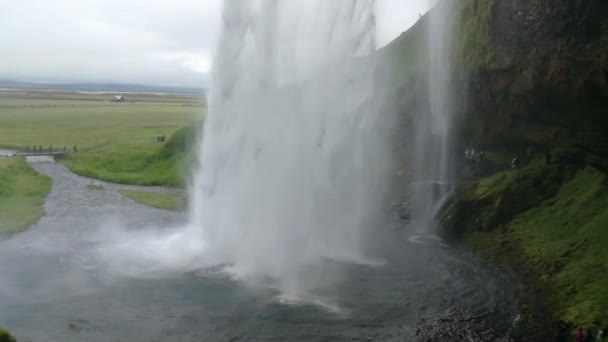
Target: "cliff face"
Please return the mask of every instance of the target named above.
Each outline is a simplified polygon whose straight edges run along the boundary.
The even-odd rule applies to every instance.
[[[554,318],[593,327],[608,324],[608,296],[603,289],[607,281],[608,255],[605,251],[608,244],[608,176],[608,2],[601,0],[465,0],[462,4],[454,61],[456,68],[454,88],[462,121],[462,143],[503,159],[502,172],[485,171],[486,177],[466,181],[438,214],[439,232],[446,238],[462,243],[479,253],[517,270],[538,287]],[[505,170],[509,159],[517,155],[525,161],[520,170]],[[543,156],[548,150],[553,154],[548,164]]]
[[[461,93],[461,109],[465,118],[464,133],[467,141],[484,149],[500,148],[517,149],[534,146],[545,148],[574,150],[588,154],[593,158],[608,156],[608,22],[608,2],[601,0],[516,0],[508,1],[472,0],[465,2],[461,19],[460,42],[456,57],[460,67],[459,82],[467,84],[466,93]],[[471,27],[484,32],[476,35],[471,33]]]
[[[471,172],[474,167],[464,167],[463,183],[438,214],[439,232],[446,238],[469,247],[478,253],[519,271],[536,286],[554,318],[590,326],[608,325],[608,293],[604,290],[608,279],[608,148],[608,0],[461,0],[459,18],[454,29],[453,83],[454,105],[459,117],[454,152],[460,154],[467,147],[484,150],[487,158],[483,172]],[[394,110],[401,115],[403,126],[398,134],[397,146],[407,151],[410,125],[419,115],[428,115],[428,94],[426,66],[426,43],[428,18],[424,17],[407,32],[380,52],[381,62],[378,72]],[[509,171],[509,162],[516,155],[522,159],[522,169]],[[551,163],[545,163],[546,151],[552,151]],[[398,155],[407,167],[406,152]]]

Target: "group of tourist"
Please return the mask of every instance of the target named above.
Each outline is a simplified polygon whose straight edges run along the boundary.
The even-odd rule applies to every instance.
[[[599,341],[605,338],[604,330],[600,328],[596,334],[593,333],[591,329],[586,329],[588,330],[583,331],[583,328],[579,325],[576,330],[575,333],[575,342],[584,342]]]
[[[585,329],[580,325],[578,325],[574,332],[574,336],[571,335],[570,326],[566,322],[560,321],[559,326],[558,338],[557,341],[562,342],[572,341],[570,337],[574,337],[574,341],[575,342],[586,342],[599,341],[603,340],[608,336],[606,333],[606,329],[602,328],[599,329],[595,332],[590,329]]]
[[[472,148],[468,148],[470,149],[465,150],[465,161],[470,165],[474,165],[478,166],[484,161],[485,153],[482,151],[477,151]],[[511,169],[519,169],[521,163],[519,157],[518,158],[517,156],[512,159],[511,164]]]
[[[49,145],[48,149],[46,150],[44,149],[42,145],[36,146],[29,146],[29,145],[25,147],[25,153],[43,153],[47,152],[52,153],[54,150],[52,145]],[[62,149],[55,151],[63,151],[61,152],[66,153],[68,152],[68,148],[64,145]],[[73,153],[77,153],[78,152],[78,148],[75,144],[72,149]]]
[[[465,161],[470,165],[474,165],[479,166],[484,160],[485,155],[483,151],[477,151],[473,148],[465,149]],[[519,169],[521,165],[521,161],[519,156],[515,156],[511,161],[511,169],[515,170]],[[549,150],[545,155],[545,160],[547,165],[550,165],[553,161],[553,156]]]
[[[465,161],[469,164],[479,165],[483,162],[485,155],[486,154],[482,151],[475,151],[475,149],[471,148],[470,148],[465,151]]]

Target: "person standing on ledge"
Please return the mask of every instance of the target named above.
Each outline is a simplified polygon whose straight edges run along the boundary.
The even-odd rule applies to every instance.
[[[481,151],[476,155],[476,159],[475,161],[477,166],[481,165],[484,162],[485,154],[483,151]]]
[[[511,168],[515,170],[515,169],[519,169],[520,163],[519,159],[516,155],[516,157],[514,157],[511,163]]]

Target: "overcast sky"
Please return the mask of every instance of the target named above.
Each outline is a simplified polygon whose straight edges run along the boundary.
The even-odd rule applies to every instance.
[[[222,0],[0,0],[0,79],[52,82],[102,82],[184,86],[207,86],[207,72],[211,65],[213,49],[218,32]],[[380,43],[387,43],[413,24],[426,9],[429,0],[378,0],[378,38]]]

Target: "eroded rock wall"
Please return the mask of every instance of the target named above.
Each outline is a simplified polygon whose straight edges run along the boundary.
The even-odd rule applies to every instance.
[[[468,21],[479,21],[488,26],[476,29],[488,31],[474,42],[468,42],[467,49],[478,47],[483,51],[472,54],[461,50],[458,62],[462,71],[456,83],[466,83],[466,87],[457,84],[455,89],[467,89],[459,94],[461,109],[465,120],[464,129],[465,139],[483,148],[506,147],[516,150],[531,146],[574,149],[602,157],[608,156],[608,47],[608,2],[601,0],[516,0],[510,1],[466,0],[461,22],[464,27]],[[473,33],[463,28],[458,39],[468,40]],[[480,6],[490,6],[490,10],[480,11]]]

